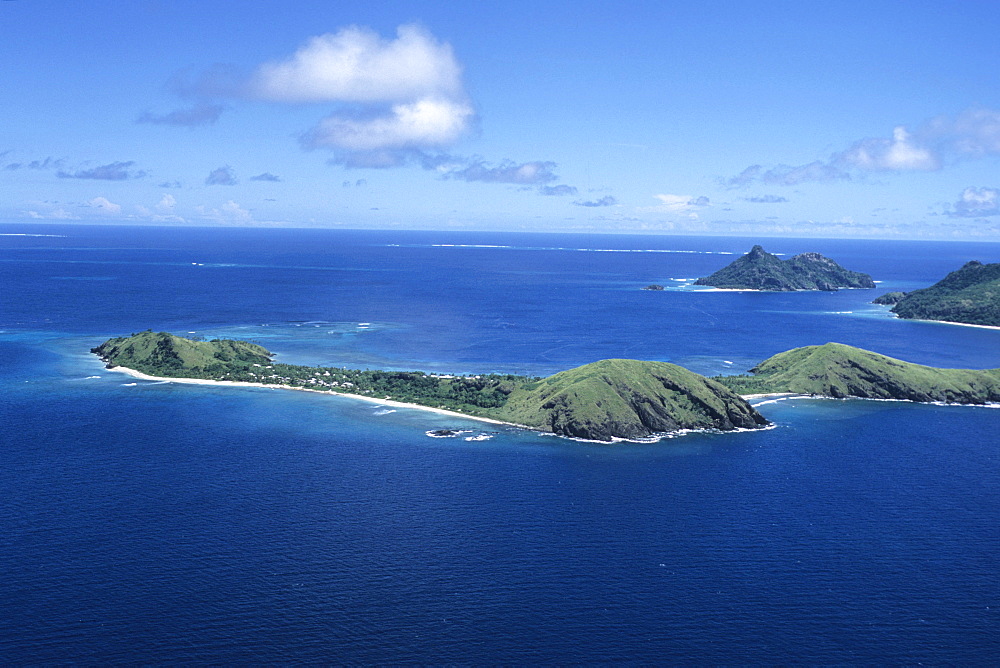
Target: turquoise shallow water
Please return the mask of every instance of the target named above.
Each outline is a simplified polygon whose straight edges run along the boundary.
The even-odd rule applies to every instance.
[[[705,274],[749,246],[749,240],[244,230],[160,230],[70,227],[44,228],[65,237],[1,237],[0,516],[6,535],[0,543],[0,657],[11,663],[89,662],[738,663],[989,663],[999,650],[998,409],[857,401],[782,401],[760,407],[778,427],[757,433],[683,436],[653,445],[584,444],[424,413],[304,393],[146,383],[109,373],[85,351],[108,336],[149,328],[257,339],[289,361],[434,370],[548,373],[604,357],[662,358],[709,374],[737,370],[785,348],[836,339],[921,363],[984,368],[1000,366],[1000,331],[890,320],[863,292],[780,295],[638,291],[642,285]],[[772,241],[764,247],[782,252],[818,250],[883,282],[887,289],[925,286],[968,259],[998,260],[996,245]],[[492,435],[486,442],[427,438],[425,430],[448,426]]]

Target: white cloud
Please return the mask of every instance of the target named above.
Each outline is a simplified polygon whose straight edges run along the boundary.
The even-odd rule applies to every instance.
[[[875,138],[863,140],[838,157],[839,162],[868,171],[927,171],[939,169],[941,165],[940,157],[925,146],[918,145],[909,132],[901,125],[893,129],[893,139]]]
[[[708,197],[704,196],[693,197],[688,195],[664,194],[658,194],[653,197],[660,200],[661,204],[656,206],[643,208],[642,210],[655,213],[668,213],[678,215],[684,215],[693,220],[697,220],[699,216],[697,212],[700,209],[711,205]]]
[[[856,173],[887,171],[905,172],[939,170],[954,162],[1000,155],[1000,111],[985,109],[970,109],[954,118],[939,116],[924,123],[912,132],[901,126],[894,127],[891,137],[872,137],[861,139],[845,150],[831,155],[829,159],[798,166],[779,165],[765,170],[761,165],[753,165],[725,182],[730,186],[745,186],[756,182],[779,185],[795,185],[799,183],[848,180]]]
[[[331,148],[340,154],[338,161],[353,166],[385,167],[406,163],[405,152],[451,145],[470,129],[476,114],[462,83],[461,70],[450,45],[440,42],[424,29],[414,24],[398,27],[396,39],[385,39],[369,29],[353,26],[312,38],[287,60],[260,65],[249,86],[250,94],[260,99],[289,103],[320,102],[348,105],[325,118],[301,138],[305,148]]]
[[[983,187],[983,188],[968,187],[964,189],[959,200],[954,205],[953,209],[946,214],[954,217],[982,217],[1000,215],[1000,189]]]
[[[325,119],[307,135],[305,142],[308,147],[324,147],[362,152],[389,149],[422,148],[444,146],[453,143],[464,133],[475,113],[469,104],[440,99],[423,99],[412,103],[403,103],[392,106],[390,113],[376,118],[353,118],[335,114]]]
[[[412,101],[427,97],[453,98],[465,97],[461,82],[461,68],[455,59],[450,45],[438,42],[427,31],[416,25],[403,25],[398,28],[396,40],[386,40],[371,30],[356,26],[346,27],[335,33],[313,37],[289,59],[259,66],[251,86],[256,96],[264,99],[286,102],[358,102],[363,103]]]
[[[99,196],[87,201],[88,206],[100,209],[108,213],[117,215],[121,213],[122,208],[121,205],[111,202],[107,199]]]
[[[176,198],[170,194],[164,194],[160,201],[156,206],[157,210],[164,213],[171,213],[174,211],[176,204]]]
[[[28,210],[24,211],[24,214],[33,219],[75,220],[79,220],[80,217],[71,213],[64,208],[60,207],[53,210],[40,212],[33,210]]]
[[[250,224],[254,222],[251,212],[241,206],[233,200],[229,200],[220,207],[216,208],[210,208],[200,205],[195,207],[197,212],[202,216],[217,223],[233,225]]]

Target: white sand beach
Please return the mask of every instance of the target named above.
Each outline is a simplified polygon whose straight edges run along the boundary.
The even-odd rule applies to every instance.
[[[944,324],[992,330],[1000,330],[1000,326],[994,326],[974,324],[940,320],[933,320],[913,319],[914,321]]]
[[[296,387],[285,385],[240,381],[222,381],[205,379],[158,377],[149,375],[126,367],[116,366],[106,370],[123,373],[136,379],[183,384],[211,385],[235,387],[251,387],[302,391],[360,400],[385,406],[416,409],[453,417],[464,418],[494,424],[511,426],[535,430],[527,426],[444,409],[374,397],[361,395]]]

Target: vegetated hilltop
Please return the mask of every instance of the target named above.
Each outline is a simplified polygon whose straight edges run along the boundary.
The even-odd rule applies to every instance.
[[[235,368],[257,364],[271,364],[271,353],[263,347],[249,342],[232,340],[194,341],[163,332],[157,333],[147,330],[128,337],[112,338],[91,351],[113,366],[122,366],[152,375],[167,377],[210,378],[224,374]]]
[[[693,284],[729,289],[773,291],[817,290],[834,291],[840,288],[874,288],[875,284],[870,275],[845,269],[835,262],[817,253],[802,253],[783,261],[776,256],[767,252],[759,245],[754,245],[750,252],[709,276],[700,278]]]
[[[1000,401],[1000,369],[984,370],[942,369],[905,362],[869,351],[837,343],[803,347],[777,354],[751,369],[752,376],[717,377],[718,381],[742,394],[787,392],[811,394],[840,398],[849,397],[883,399],[902,399],[921,402],[944,402],[966,404],[980,404]]]
[[[942,280],[930,287],[911,292],[899,300],[891,310],[901,318],[945,321],[981,325],[1000,326],[1000,263],[986,264],[971,260],[959,269],[950,273]]]
[[[892,291],[876,298],[871,302],[874,304],[891,306],[896,304],[907,296],[907,293],[899,291]]]
[[[763,426],[768,423],[745,400],[714,381],[671,364],[628,360],[605,360],[560,373],[546,379],[498,374],[471,376],[429,375],[422,372],[399,372],[276,364],[267,350],[251,343],[223,340],[196,342],[169,334],[148,332],[112,339],[93,349],[108,365],[131,368],[153,376],[251,382],[302,389],[362,395],[452,410],[527,426],[561,435],[608,441],[618,438],[635,439],[659,433],[689,429],[729,430]]]
[[[707,429],[728,430],[760,427],[768,423],[746,401],[718,383],[673,364],[622,359],[608,359],[561,372],[538,382],[515,390],[501,411],[507,420],[558,434],[594,440],[617,438],[635,439],[658,432],[670,432],[687,429]]]

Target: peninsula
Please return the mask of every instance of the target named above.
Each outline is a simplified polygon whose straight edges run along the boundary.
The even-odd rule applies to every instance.
[[[877,299],[874,303],[893,304],[891,311],[901,318],[939,321],[996,327],[1000,326],[1000,263],[986,264],[971,260],[959,269],[950,273],[943,279],[930,287],[906,293],[889,293]]]
[[[757,393],[796,393],[838,398],[898,399],[920,402],[939,402],[961,404],[980,404],[1000,402],[1000,369],[981,370],[943,369],[910,363],[858,348],[837,343],[802,347],[774,355],[750,370],[751,375],[716,377],[717,381],[742,394]]]
[[[761,245],[754,245],[750,252],[710,275],[696,280],[693,285],[718,287],[724,289],[768,291],[787,291],[810,290],[835,291],[839,288],[875,288],[875,284],[870,275],[845,269],[835,262],[817,253],[808,252],[796,255],[784,261],[763,249]]]
[[[496,374],[465,376],[291,365],[274,362],[272,353],[257,344],[229,340],[195,341],[163,332],[144,331],[127,337],[114,338],[92,349],[111,369],[120,367],[161,379],[199,379],[204,382],[229,382],[342,394],[363,398],[401,402],[417,407],[444,410],[475,418],[504,422],[565,436],[601,441],[644,438],[658,433],[702,429],[726,431],[762,427],[768,422],[742,398],[717,382],[669,363],[628,360],[603,360],[544,378]]]

